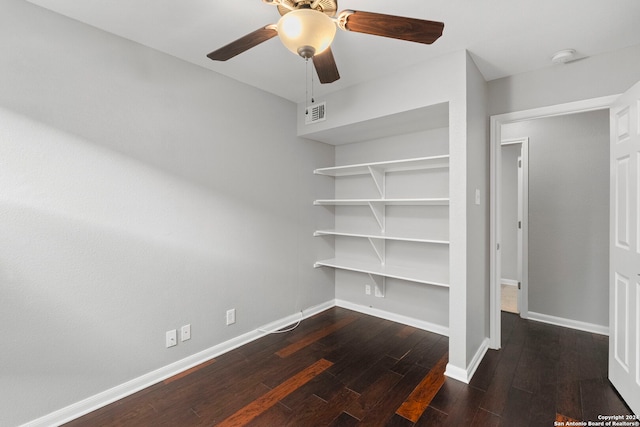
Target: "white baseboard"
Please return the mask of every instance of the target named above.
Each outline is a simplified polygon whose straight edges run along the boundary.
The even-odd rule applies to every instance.
[[[445,375],[451,378],[462,382],[468,384],[475,373],[479,365],[483,359],[489,347],[489,338],[485,338],[478,349],[473,358],[466,369],[461,368],[450,364],[447,364]]]
[[[562,318],[544,314],[529,311],[527,316],[528,320],[536,321],[549,324],[583,331],[608,336],[609,334],[609,327],[580,321]]]
[[[507,285],[509,286],[513,286],[517,287],[518,285],[518,281],[516,280],[502,278],[501,280],[501,284]]]
[[[299,321],[310,317],[322,312],[335,306],[335,300],[331,300],[324,303],[305,309],[301,312],[296,313],[262,326],[262,327],[256,329],[256,331],[262,334],[259,336],[263,336],[266,334],[274,332],[288,325],[291,325]]]
[[[336,299],[335,304],[336,306],[392,321],[404,324],[449,337],[449,328],[421,320],[400,315],[382,310],[356,304],[344,300]],[[489,348],[490,338],[485,338],[480,345],[474,356],[466,368],[461,368],[448,363],[444,374],[449,377],[468,384],[484,357]]]
[[[255,340],[268,334],[264,331],[274,331],[296,322],[301,319],[305,319],[335,306],[335,302],[332,300],[302,311],[302,318],[300,312],[288,316],[270,323],[259,328],[185,358],[107,390],[22,425],[21,427],[42,427],[59,426],[77,418],[137,392],[232,350]]]
[[[402,315],[366,306],[360,305],[344,300],[336,299],[335,304],[336,306],[376,317],[415,327],[424,330],[448,337],[449,335],[449,328],[444,326]]]
[[[337,299],[303,310],[301,318],[301,313],[295,313],[232,339],[153,371],[83,400],[26,423],[20,427],[42,427],[59,426],[162,381],[264,336],[270,331],[274,331],[296,322],[301,319],[305,319],[335,306],[340,307],[411,326],[445,336],[449,336],[449,328],[444,326],[374,308],[359,305],[346,301]],[[468,383],[470,379],[486,351],[487,346],[484,342],[484,352],[478,352],[467,370],[460,370],[462,374],[455,371],[459,368],[447,366],[446,374],[451,377]]]

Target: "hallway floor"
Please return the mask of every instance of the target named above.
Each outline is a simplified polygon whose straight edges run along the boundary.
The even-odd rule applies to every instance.
[[[501,284],[501,310],[512,313],[519,313],[518,308],[517,298],[517,294],[518,290],[516,286]]]

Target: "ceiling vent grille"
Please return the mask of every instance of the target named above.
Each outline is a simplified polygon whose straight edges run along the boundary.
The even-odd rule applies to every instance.
[[[317,104],[307,107],[306,111],[305,120],[305,124],[310,124],[315,123],[326,120],[326,102],[321,103]]]

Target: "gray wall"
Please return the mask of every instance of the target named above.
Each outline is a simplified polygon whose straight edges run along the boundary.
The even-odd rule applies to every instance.
[[[502,193],[501,216],[501,259],[502,279],[514,280],[518,281],[517,268],[517,237],[518,205],[518,175],[517,160],[521,151],[521,144],[502,146]]]
[[[608,326],[608,243],[609,221],[609,126],[608,110],[526,121],[503,126],[503,138],[529,137],[529,311],[604,326]]]
[[[623,93],[640,79],[640,44],[616,51],[602,54],[565,64],[553,65],[542,69],[494,80],[488,83],[490,96],[489,115],[520,111],[539,107],[548,106]]]
[[[466,67],[465,94],[466,99],[467,145],[466,162],[467,178],[466,204],[467,240],[467,317],[466,321],[467,365],[471,362],[483,345],[489,334],[489,247],[489,199],[488,195],[489,183],[489,155],[487,109],[488,89],[486,82],[468,53],[465,62]],[[476,204],[476,189],[480,194],[480,202]]]
[[[21,0],[4,0],[0,20],[0,160],[0,322],[3,340],[0,356],[0,425],[9,426],[26,422],[194,354],[271,322],[334,298],[333,276],[312,267],[314,259],[327,257],[320,241],[311,237],[315,228],[332,219],[311,205],[315,196],[334,191],[311,174],[313,169],[333,162],[333,147],[296,138],[296,105],[216,74],[44,10]],[[165,331],[191,323],[193,339],[166,350]],[[237,309],[237,324],[225,327],[225,309]]]

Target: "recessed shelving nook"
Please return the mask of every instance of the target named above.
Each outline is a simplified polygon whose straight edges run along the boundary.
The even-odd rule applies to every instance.
[[[317,230],[314,236],[330,236],[341,241],[340,245],[336,244],[336,253],[334,258],[317,261],[315,267],[328,267],[368,274],[375,284],[376,296],[384,297],[386,278],[398,279],[427,285],[449,288],[448,193],[449,154],[432,156],[338,166],[316,169],[313,173],[336,178],[336,199],[316,199],[314,204],[320,206],[334,206],[336,210],[335,229]]]
[[[490,244],[484,231],[490,208],[477,194],[487,194],[488,159],[486,82],[468,52],[442,57],[440,61],[409,68],[403,75],[406,79],[385,79],[327,96],[328,121],[308,126],[298,121],[298,136],[334,146],[333,158],[307,167],[310,173],[315,168],[315,229],[308,234],[316,241],[316,255],[312,262],[319,277],[333,276],[336,305],[411,325],[449,337],[449,358],[445,375],[468,383],[487,347],[488,277],[485,260]],[[495,348],[499,348],[499,316],[490,329]],[[374,285],[382,299],[371,296]]]

